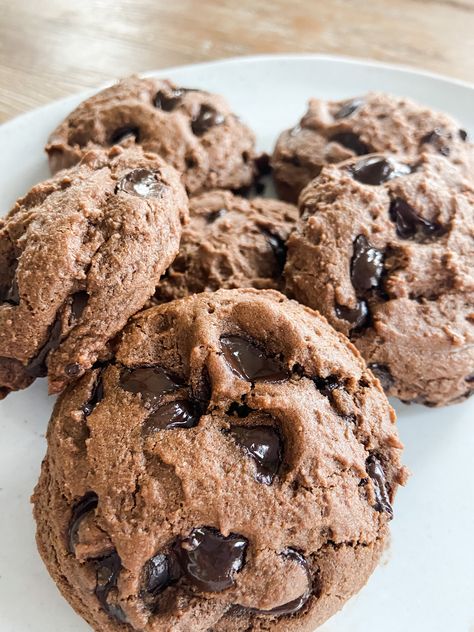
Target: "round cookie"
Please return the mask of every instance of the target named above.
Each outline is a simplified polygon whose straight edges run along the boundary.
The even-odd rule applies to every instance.
[[[279,289],[282,284],[282,273],[286,257],[286,241],[296,221],[298,212],[295,206],[272,199],[255,198],[248,200],[226,191],[211,191],[190,199],[190,222],[183,230],[179,253],[157,287],[155,298],[159,302],[180,298],[191,293],[245,287]]]
[[[405,481],[394,415],[378,383],[353,346],[316,313],[271,290],[240,289],[195,295],[143,311],[128,324],[112,362],[85,375],[59,398],[48,431],[48,450],[34,497],[38,548],[54,580],[75,609],[98,631],[185,632],[312,631],[364,585],[386,545],[393,497],[399,484]]]
[[[300,197],[301,219],[288,241],[288,256],[285,274],[289,293],[305,304],[319,310],[335,328],[350,336],[387,391],[403,400],[438,406],[462,400],[474,390],[474,188],[471,182],[463,179],[458,169],[442,157],[426,153],[415,163],[402,163],[391,157],[370,156],[336,166],[325,166],[320,176],[304,189]]]
[[[157,282],[177,253],[182,229],[181,224],[188,216],[187,198],[178,173],[155,154],[145,154],[138,148],[126,150],[116,147],[108,151],[92,151],[85,155],[81,163],[32,188],[26,196],[20,199],[0,225],[0,396],[27,386],[37,377],[48,375],[50,393],[59,392],[68,381],[79,376],[103,354],[106,343],[122,329],[129,317],[142,308],[153,293]]]
[[[364,96],[344,101],[327,101],[311,99],[306,113],[296,127],[283,132],[278,139],[272,158],[273,175],[278,193],[284,199],[295,202],[302,189],[317,175],[325,164],[341,162],[357,155],[373,153],[389,153],[398,154],[410,160],[415,159],[425,151],[444,156],[460,167],[471,178],[474,167],[474,149],[467,139],[467,133],[449,116],[420,105],[406,98],[380,93],[370,92]]]
[[[187,191],[191,194],[214,188],[238,189],[250,185],[254,175],[254,134],[231,111],[222,97],[203,91],[178,87],[169,81],[132,76],[104,90],[80,104],[57,128],[51,135],[46,147],[52,172],[76,163],[88,149],[100,146],[105,147],[116,144],[127,146],[138,144],[146,151],[157,153],[182,174]]]

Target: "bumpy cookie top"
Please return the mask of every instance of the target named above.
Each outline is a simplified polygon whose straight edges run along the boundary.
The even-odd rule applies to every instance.
[[[157,288],[156,299],[160,302],[203,291],[212,291],[222,288],[256,287],[260,289],[271,288],[278,289],[282,282],[282,273],[286,257],[286,240],[297,219],[298,211],[293,205],[270,199],[256,198],[249,200],[225,191],[212,191],[193,198],[190,202],[190,221],[183,231],[179,253]]]
[[[253,177],[254,135],[230,110],[228,105],[222,97],[199,90],[181,88],[168,81],[130,77],[106,89],[80,104],[51,135],[46,148],[53,173],[78,161],[85,151],[93,147],[120,144],[126,146],[140,144],[144,150],[157,153],[182,173],[185,186],[190,194],[213,188],[236,189],[250,185]]]
[[[274,176],[279,192],[284,199],[295,201],[303,187],[318,175],[323,165],[342,161],[358,155],[380,152],[399,154],[409,159],[415,158],[422,152],[430,152],[444,156],[462,168],[466,174],[471,174],[474,167],[474,148],[467,140],[467,134],[451,117],[420,105],[404,97],[398,97],[381,93],[370,92],[364,96],[347,101],[326,101],[315,99],[310,100],[308,110],[297,126],[282,133],[277,142],[272,160]]]
[[[34,499],[40,552],[63,593],[96,630],[182,631],[311,630],[334,612],[366,582],[386,542],[393,495],[406,474],[399,461],[401,445],[397,437],[394,414],[377,382],[347,338],[335,332],[321,316],[273,291],[249,289],[195,295],[141,312],[127,327],[114,360],[103,369],[90,372],[60,398],[50,424],[48,451]]]
[[[463,179],[458,169],[444,158],[426,153],[417,162],[403,163],[391,157],[371,156],[337,166],[328,166],[302,193],[300,199],[302,218],[288,241],[288,259],[285,272],[288,290],[302,302],[320,310],[337,329],[348,334],[385,385],[388,392],[408,401],[413,400],[432,405],[442,405],[468,396],[474,389],[474,189],[471,183]]]
[[[187,218],[187,198],[178,173],[155,154],[144,154],[140,148],[125,150],[117,147],[110,150],[89,152],[79,165],[33,187],[27,195],[19,200],[0,225],[0,389],[3,393],[27,386],[35,377],[48,374],[50,391],[58,392],[67,381],[80,375],[95,362],[108,340],[123,328],[128,318],[142,307],[153,293],[156,284],[177,253],[181,234],[181,221]]]

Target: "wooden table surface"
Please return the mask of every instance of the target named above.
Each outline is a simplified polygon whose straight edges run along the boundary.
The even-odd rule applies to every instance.
[[[341,54],[413,65],[474,82],[474,0],[320,0],[0,0],[0,123],[27,110],[82,89],[94,87],[109,79],[133,73],[175,65],[246,54],[285,52],[319,52]]]

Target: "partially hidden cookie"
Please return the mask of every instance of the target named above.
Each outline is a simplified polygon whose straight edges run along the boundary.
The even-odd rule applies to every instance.
[[[474,166],[474,148],[467,138],[467,133],[449,116],[418,104],[410,99],[377,92],[370,92],[363,96],[344,101],[327,101],[311,98],[306,114],[295,127],[282,133],[277,142],[272,158],[273,174],[277,189],[281,197],[290,201],[296,201],[302,188],[318,175],[324,165],[330,163],[337,163],[358,155],[383,152],[401,155],[409,160],[416,159],[422,152],[430,152],[444,156],[460,167],[464,174],[472,177]]]
[[[288,258],[285,272],[288,291],[301,302],[319,310],[335,328],[349,335],[389,393],[403,400],[437,406],[459,401],[470,395],[474,388],[474,188],[448,160],[432,154],[424,154],[418,161],[410,163],[386,156],[370,156],[336,166],[326,166],[318,177],[300,195],[302,217],[288,242]]]
[[[191,194],[214,188],[239,189],[250,185],[254,175],[254,136],[250,129],[239,120],[222,97],[205,91],[178,87],[169,81],[152,78],[140,78],[135,76],[123,80],[81,103],[57,128],[51,135],[46,147],[52,172],[76,163],[89,148],[104,147],[119,144],[124,146],[139,145],[146,151],[157,153],[182,174],[187,191]]]
[[[178,251],[182,222],[188,217],[187,198],[178,173],[155,154],[144,154],[139,148],[127,150],[90,151],[79,165],[35,186],[17,203],[0,225],[0,393],[5,396],[9,391],[24,388],[37,377],[48,375],[50,393],[59,392],[69,380],[79,376],[101,356],[108,341],[123,328],[128,318],[140,309],[154,292],[155,285]]]
[[[48,431],[48,450],[34,497],[38,547],[46,565],[62,593],[96,631],[187,632],[312,631],[364,585],[386,547],[394,493],[406,477],[393,413],[378,383],[348,339],[334,331],[321,316],[271,290],[221,290],[180,299],[142,312],[128,324],[114,358],[104,368],[92,370],[65,391],[56,405]]]
[[[282,273],[286,257],[286,241],[296,221],[298,212],[295,206],[272,199],[254,198],[249,200],[226,191],[211,191],[190,199],[190,222],[183,230],[179,253],[157,287],[155,298],[157,303],[204,291],[212,291],[222,288],[254,287],[260,289],[279,289],[282,285]]]

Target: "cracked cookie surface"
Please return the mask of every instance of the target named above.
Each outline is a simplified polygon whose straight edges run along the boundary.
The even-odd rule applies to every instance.
[[[418,104],[410,99],[382,93],[371,92],[363,96],[343,101],[325,101],[311,98],[307,111],[297,126],[280,134],[272,158],[273,174],[277,189],[282,198],[291,201],[296,201],[300,192],[312,179],[318,175],[325,164],[341,162],[357,155],[373,153],[391,153],[415,160],[422,152],[430,152],[446,157],[460,168],[466,176],[472,177],[474,166],[474,147],[468,140],[466,131],[451,117]]]
[[[190,198],[190,221],[183,231],[178,255],[158,285],[154,299],[159,302],[180,298],[192,293],[247,287],[254,287],[258,289],[282,289],[282,273],[286,258],[286,240],[297,219],[298,210],[292,205],[272,199],[256,198],[249,200],[226,191],[212,191]]]
[[[188,217],[187,197],[177,172],[154,154],[144,154],[139,148],[126,150],[117,147],[107,151],[90,151],[79,165],[64,171],[32,188],[0,223],[0,395],[26,387],[37,377],[48,375],[50,393],[60,391],[67,382],[78,377],[104,353],[107,342],[121,330],[129,317],[141,309],[154,291],[155,285],[178,251],[183,221]]]
[[[51,135],[46,147],[52,172],[76,163],[88,149],[99,147],[106,147],[116,144],[127,146],[139,145],[146,151],[157,153],[181,173],[188,193],[193,194],[213,188],[239,189],[250,185],[254,176],[254,134],[231,111],[223,97],[203,91],[179,87],[169,81],[152,78],[141,78],[134,76],[125,79],[88,99],[78,106],[58,127]]]
[[[129,322],[113,359],[101,369],[93,369],[66,390],[57,402],[48,431],[48,450],[34,497],[38,547],[51,575],[74,608],[98,631],[188,632],[309,631],[326,620],[365,584],[386,544],[394,494],[406,477],[393,413],[378,383],[352,345],[316,313],[272,291],[247,289],[195,295],[146,310]]]
[[[448,160],[432,154],[425,154],[411,164],[389,156],[371,156],[324,168],[320,176],[304,189],[300,197],[301,219],[288,241],[288,257],[285,273],[288,292],[303,303],[319,310],[335,328],[349,336],[377,375],[388,393],[403,400],[438,406],[461,400],[470,395],[474,388],[474,188]]]

